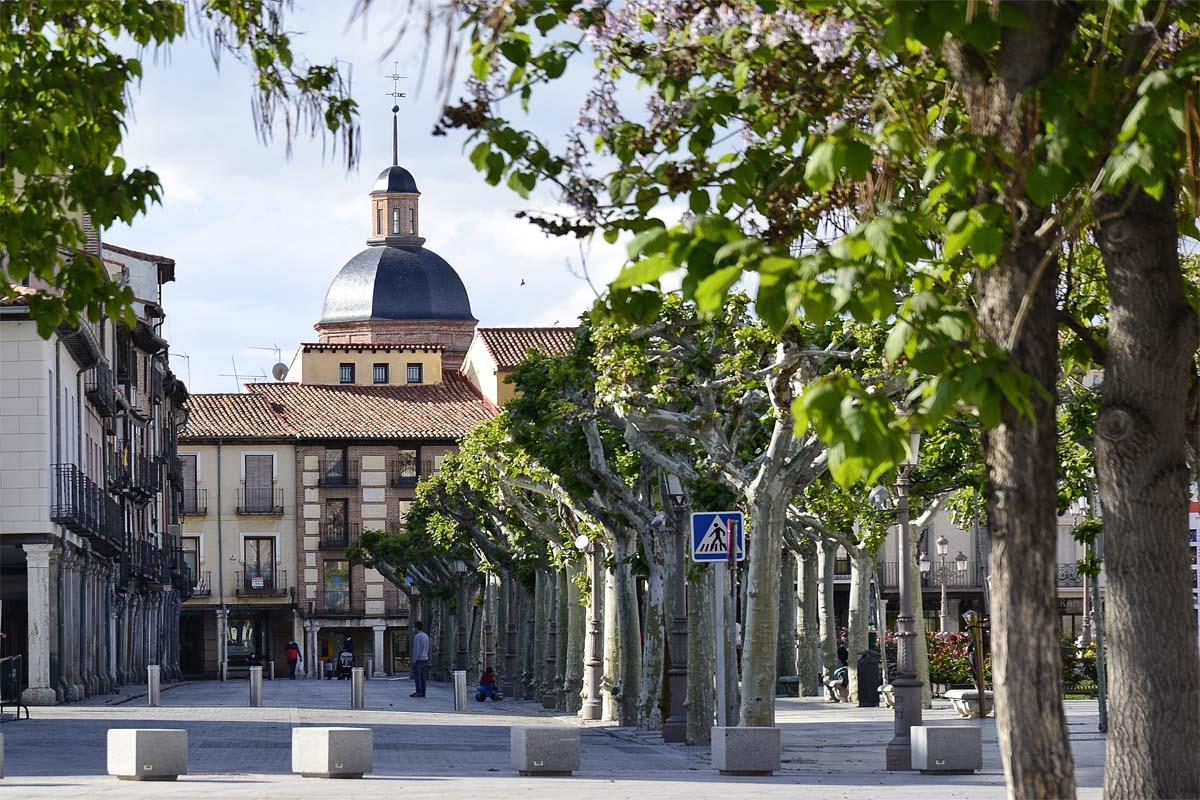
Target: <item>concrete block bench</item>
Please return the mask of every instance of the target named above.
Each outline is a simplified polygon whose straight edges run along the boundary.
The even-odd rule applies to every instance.
[[[790,675],[788,676],[779,676],[777,679],[777,696],[798,697],[800,692],[799,682],[801,678],[797,675]]]
[[[966,718],[977,717],[979,708],[978,693],[975,689],[957,689],[945,692],[944,697],[952,701],[955,709],[961,717]],[[991,715],[994,709],[993,692],[985,689],[984,696],[984,708],[985,716]]]
[[[891,683],[879,686],[878,690],[887,708],[894,708],[895,702],[893,687]]]
[[[373,756],[373,731],[369,728],[337,727],[298,727],[292,729],[292,772],[307,777],[334,778],[361,778],[364,773],[372,772]]]
[[[108,729],[107,734],[107,773],[123,780],[175,780],[178,776],[187,774],[187,731],[180,729]]]
[[[713,766],[724,775],[769,775],[781,767],[781,730],[775,727],[717,727],[711,729],[711,747]]]
[[[980,727],[959,724],[915,726],[911,728],[911,768],[925,773],[968,774],[982,768],[982,744]]]
[[[576,728],[569,728],[557,726],[531,726],[527,727],[512,727],[510,735],[510,751],[512,767],[522,775],[569,775],[580,768],[580,731]]]

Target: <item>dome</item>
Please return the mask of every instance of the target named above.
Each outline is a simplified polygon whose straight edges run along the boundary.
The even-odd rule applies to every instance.
[[[381,193],[419,193],[415,180],[411,173],[402,167],[394,165],[384,169],[379,175],[372,189],[372,194]]]
[[[437,254],[417,245],[370,246],[349,260],[333,280],[326,295],[321,322],[328,323],[373,320],[474,320],[464,284],[453,268]]]

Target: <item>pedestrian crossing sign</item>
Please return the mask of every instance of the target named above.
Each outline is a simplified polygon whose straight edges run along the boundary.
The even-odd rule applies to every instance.
[[[695,512],[691,515],[692,525],[692,559],[698,562],[720,562],[729,560],[729,542],[734,542],[736,547],[735,560],[740,561],[745,559],[744,522],[743,513],[736,511],[726,512]]]

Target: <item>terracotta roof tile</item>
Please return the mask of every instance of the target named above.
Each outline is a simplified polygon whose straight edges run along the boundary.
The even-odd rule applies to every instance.
[[[39,294],[37,289],[17,284],[10,284],[5,292],[0,293],[0,306],[27,306],[29,297]]]
[[[191,394],[186,404],[189,413],[186,427],[180,433],[180,441],[221,438],[242,439],[286,439],[295,437],[293,432],[272,408],[268,399],[257,393],[222,393],[218,394]]]
[[[499,369],[511,369],[523,361],[532,349],[548,356],[562,355],[570,351],[576,339],[577,327],[498,327],[496,328],[478,328],[477,332],[485,346],[496,362]]]

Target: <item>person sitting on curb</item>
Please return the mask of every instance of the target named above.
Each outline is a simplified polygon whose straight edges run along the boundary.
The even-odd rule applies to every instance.
[[[496,677],[492,668],[488,666],[480,677],[476,693],[476,700],[481,702],[490,699],[494,701],[500,698],[497,685]]]

